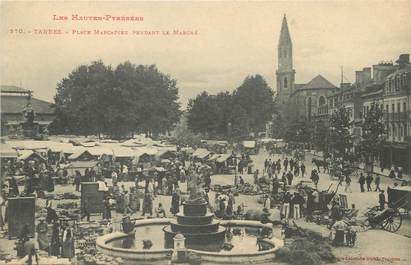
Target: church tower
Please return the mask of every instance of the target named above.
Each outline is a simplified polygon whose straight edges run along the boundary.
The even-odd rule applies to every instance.
[[[284,15],[282,22],[280,36],[278,46],[278,68],[276,72],[277,88],[277,96],[280,104],[286,104],[290,95],[294,89],[295,74],[295,70],[293,68],[292,43],[288,27],[286,16]]]

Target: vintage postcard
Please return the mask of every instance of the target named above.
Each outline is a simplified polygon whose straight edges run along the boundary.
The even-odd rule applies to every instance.
[[[6,1],[0,2],[0,111],[1,116],[0,171],[0,265],[35,264],[41,265],[256,264],[302,265],[343,264],[357,265],[411,264],[411,40],[411,2],[374,0],[208,1]]]

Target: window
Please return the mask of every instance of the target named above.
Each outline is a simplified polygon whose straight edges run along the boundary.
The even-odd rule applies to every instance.
[[[389,106],[390,105],[386,104],[386,113],[389,113]]]
[[[399,103],[397,103],[397,112],[400,113],[401,111],[401,104]]]
[[[392,136],[394,140],[396,137],[396,125],[393,125],[392,128]]]
[[[307,102],[308,108],[307,115],[309,120],[311,120],[311,116],[312,108],[311,103],[312,105],[312,101],[311,97],[309,97]]]
[[[406,102],[403,102],[403,112],[405,113],[407,111]]]
[[[287,88],[288,86],[288,81],[286,76],[284,79],[284,88]]]
[[[325,105],[326,102],[324,97],[322,96],[320,96],[319,101],[319,106]]]
[[[394,113],[395,111],[395,105],[393,103],[391,107],[393,108],[391,108],[391,112]]]

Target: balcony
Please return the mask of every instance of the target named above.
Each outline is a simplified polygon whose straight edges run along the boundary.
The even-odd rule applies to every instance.
[[[406,122],[407,120],[407,112],[397,112],[395,113],[384,113],[384,120],[388,122]],[[409,113],[410,118],[411,118],[411,114]]]

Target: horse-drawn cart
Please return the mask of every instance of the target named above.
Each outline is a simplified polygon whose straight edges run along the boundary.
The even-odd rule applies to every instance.
[[[389,188],[387,189],[388,197],[388,205],[392,208],[399,209],[405,213],[408,214],[408,213],[411,209],[411,187],[409,186],[398,186],[400,187]]]
[[[388,198],[388,204],[389,208],[382,210],[377,206],[369,209],[366,215],[369,226],[373,228],[379,226],[383,229],[390,232],[395,232],[399,230],[402,224],[402,219],[405,214],[407,215],[411,208],[411,187],[407,186],[400,186],[402,187],[387,188]]]

